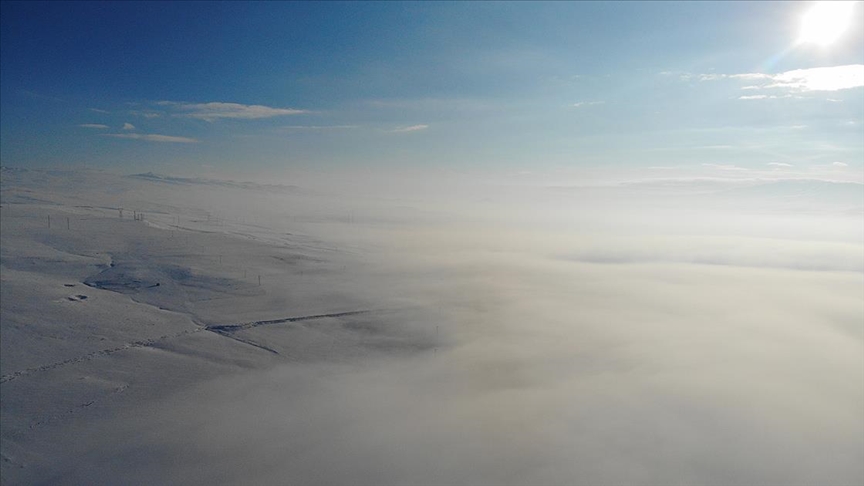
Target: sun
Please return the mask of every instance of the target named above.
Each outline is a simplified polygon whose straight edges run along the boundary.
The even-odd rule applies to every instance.
[[[855,2],[849,1],[820,1],[802,16],[800,33],[798,43],[810,43],[822,46],[828,46],[838,39],[848,27],[852,19],[852,12]]]

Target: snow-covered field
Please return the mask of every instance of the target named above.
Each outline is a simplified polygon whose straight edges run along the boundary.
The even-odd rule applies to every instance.
[[[377,197],[336,198],[319,190],[142,175],[121,177],[96,171],[4,170],[0,203],[0,398],[3,484],[861,484],[864,479],[864,246],[861,185],[799,182],[759,191],[739,187],[655,197],[656,187],[619,187],[604,193],[568,190],[470,195],[463,206],[447,195],[435,203]],[[639,196],[638,211],[621,208]]]

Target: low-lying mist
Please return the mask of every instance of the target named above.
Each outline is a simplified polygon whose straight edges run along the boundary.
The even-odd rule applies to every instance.
[[[272,229],[307,234],[335,245],[363,263],[361,272],[343,276],[339,287],[366,300],[405,304],[403,311],[377,317],[380,326],[404,331],[418,341],[415,352],[372,351],[347,361],[298,362],[210,381],[105,421],[77,428],[75,463],[61,465],[58,483],[185,484],[658,485],[859,484],[864,480],[864,229],[857,200],[824,201],[824,192],[748,193],[746,207],[739,192],[645,192],[622,186],[607,191],[482,185],[449,194],[447,187],[412,198],[379,192],[332,198],[323,193],[285,194],[194,188],[183,193],[148,181],[136,194],[151,202],[154,194],[172,194],[233,221],[243,219]]]

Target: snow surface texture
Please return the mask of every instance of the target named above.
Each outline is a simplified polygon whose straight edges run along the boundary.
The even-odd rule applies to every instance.
[[[814,181],[704,186],[704,182],[645,183],[606,188],[440,188],[438,196],[328,195],[325,190],[149,175],[122,177],[94,171],[4,170],[0,198],[0,393],[2,484],[561,484],[848,485],[864,483],[864,193],[863,186]]]

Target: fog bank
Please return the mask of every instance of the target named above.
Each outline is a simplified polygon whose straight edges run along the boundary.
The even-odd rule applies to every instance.
[[[329,198],[323,193],[184,185],[126,179],[122,197],[92,191],[91,200],[127,199],[182,208],[187,217],[207,211],[224,221],[207,230],[231,238],[249,238],[263,255],[286,243],[303,241],[318,263],[304,263],[303,279],[280,280],[275,266],[261,297],[250,291],[230,302],[273,302],[281,298],[288,315],[299,295],[321,296],[316,312],[348,310],[348,303],[393,310],[376,314],[249,329],[242,337],[282,354],[266,365],[199,380],[172,393],[118,409],[96,420],[70,423],[43,452],[54,461],[40,476],[48,483],[197,484],[625,484],[632,485],[859,484],[864,478],[864,237],[854,198],[835,203],[809,193],[767,198],[761,206],[741,207],[739,193],[676,191],[649,195],[619,186],[602,191],[488,187],[478,183],[468,197],[437,194],[389,199],[385,193]],[[295,343],[317,332],[315,354]],[[199,319],[210,317],[206,302],[188,308]],[[155,232],[173,216],[148,215]],[[17,199],[4,187],[4,206]]]

